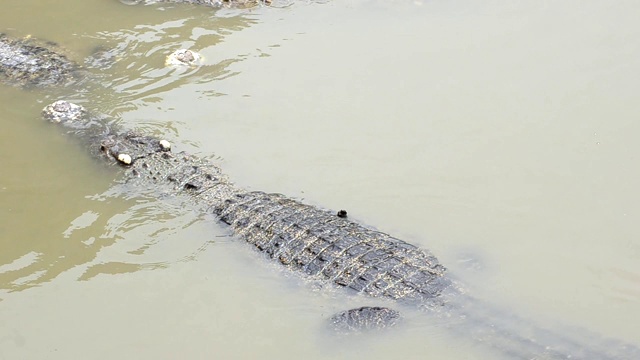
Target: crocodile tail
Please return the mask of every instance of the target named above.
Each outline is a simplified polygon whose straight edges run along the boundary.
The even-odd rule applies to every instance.
[[[554,326],[552,330],[537,325],[535,321],[519,316],[507,310],[456,291],[449,292],[443,296],[452,300],[446,303],[445,310],[428,307],[429,311],[439,317],[446,317],[446,325],[453,333],[487,346],[494,349],[498,353],[509,359],[582,359],[586,360],[595,359],[609,360],[620,359],[640,359],[640,349],[634,346],[618,340],[604,338],[600,335],[581,328],[572,328],[560,326]]]

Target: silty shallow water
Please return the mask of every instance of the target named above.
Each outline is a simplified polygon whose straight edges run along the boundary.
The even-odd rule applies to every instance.
[[[186,211],[173,201],[158,201],[144,194],[122,195],[126,189],[113,184],[115,171],[87,157],[76,144],[39,120],[41,106],[63,95],[117,118],[122,125],[166,136],[182,150],[214,156],[237,183],[253,189],[281,192],[329,208],[346,208],[353,217],[432,251],[478,297],[551,326],[559,322],[640,344],[634,320],[640,318],[640,247],[637,234],[637,113],[639,50],[636,44],[638,5],[632,3],[568,2],[554,5],[537,2],[359,2],[300,3],[288,8],[214,11],[190,6],[125,6],[116,1],[9,1],[0,17],[5,30],[14,35],[29,35],[59,42],[81,61],[98,49],[114,56],[94,71],[98,79],[87,94],[68,89],[23,91],[1,86],[2,117],[0,195],[3,205],[0,216],[0,299],[0,355],[9,358],[205,358],[283,358],[402,357],[487,358],[495,355],[490,350],[454,335],[428,316],[412,313],[399,331],[344,342],[322,335],[323,320],[338,310],[374,302],[306,284],[234,241],[212,218]],[[192,47],[205,55],[205,66],[187,70],[164,68],[164,56],[180,47]]]

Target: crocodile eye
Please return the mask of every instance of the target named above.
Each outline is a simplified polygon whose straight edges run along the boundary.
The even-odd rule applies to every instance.
[[[130,165],[132,161],[132,159],[130,155],[126,154],[119,154],[117,158],[119,162],[126,164],[126,165]]]
[[[169,141],[162,139],[164,140],[160,140],[159,143],[160,146],[163,151],[169,151],[171,148],[171,143]]]

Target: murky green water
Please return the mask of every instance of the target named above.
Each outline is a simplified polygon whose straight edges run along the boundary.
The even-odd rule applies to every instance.
[[[180,149],[216,159],[236,182],[248,188],[279,192],[329,208],[346,208],[353,217],[433,251],[472,294],[550,327],[560,324],[577,327],[640,346],[640,314],[639,157],[640,73],[640,5],[636,2],[567,1],[562,3],[534,1],[336,1],[240,11],[175,5],[127,6],[115,0],[36,1],[3,0],[0,30],[16,36],[30,35],[59,43],[79,62],[87,61],[91,80],[80,89],[26,90],[0,86],[0,303],[0,359],[336,358],[485,359],[496,356],[487,348],[449,333],[423,313],[411,314],[400,330],[340,341],[324,333],[323,321],[334,312],[373,301],[310,285],[269,262],[233,238],[211,218],[191,212],[172,201],[159,201],[142,193],[125,194],[116,181],[118,170],[88,157],[75,142],[38,118],[43,105],[63,96],[118,119],[123,125],[167,137]],[[190,71],[165,68],[164,56],[181,46],[201,51],[206,65]]]

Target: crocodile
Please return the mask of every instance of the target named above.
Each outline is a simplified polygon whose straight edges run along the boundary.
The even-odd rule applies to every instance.
[[[42,87],[67,85],[77,79],[78,65],[70,59],[52,42],[44,42],[28,37],[18,39],[10,37],[5,34],[0,33],[0,80],[8,84],[24,87]]]
[[[281,194],[246,190],[234,185],[218,166],[207,160],[184,152],[175,152],[171,143],[164,139],[124,129],[100,116],[93,115],[83,107],[60,99],[45,107],[42,113],[44,118],[56,124],[80,139],[90,153],[122,168],[123,181],[134,186],[156,189],[162,193],[183,197],[194,209],[212,213],[223,223],[230,227],[237,238],[242,239],[270,259],[303,276],[339,288],[347,288],[362,295],[396,302],[399,306],[416,305],[440,318],[464,320],[452,327],[452,331],[470,336],[475,340],[491,346],[509,358],[574,359],[615,359],[638,358],[640,349],[614,340],[604,340],[597,334],[580,334],[576,331],[549,332],[527,320],[509,314],[506,323],[503,310],[487,304],[464,293],[457,282],[447,274],[445,267],[428,251],[352,220],[344,210],[336,212],[309,205]],[[402,320],[399,311],[383,306],[367,306],[340,312],[329,319],[336,333],[343,334],[391,327]]]
[[[384,297],[396,300],[421,300],[437,298],[451,283],[445,276],[446,269],[430,252],[384,233],[361,225],[346,217],[344,211],[334,212],[308,205],[280,194],[245,190],[233,184],[218,166],[192,155],[183,153],[173,154],[169,141],[123,130],[88,113],[82,106],[61,99],[43,108],[43,117],[52,122],[64,125],[87,144],[91,153],[101,156],[126,167],[125,181],[143,185],[168,186],[170,191],[189,195],[194,203],[213,213],[224,223],[230,226],[238,236],[283,265],[311,276],[376,297]]]
[[[68,57],[56,43],[38,40],[29,36],[22,38],[16,38],[0,33],[0,81],[10,85],[26,88],[43,88],[56,86],[60,87],[72,85],[87,77],[88,73],[85,68]],[[202,64],[204,58],[198,53],[189,49],[179,49],[168,55],[165,62],[165,66],[184,67],[194,67]],[[105,66],[104,62],[113,60],[101,59],[102,55],[98,52],[92,55],[92,61],[101,66]]]

